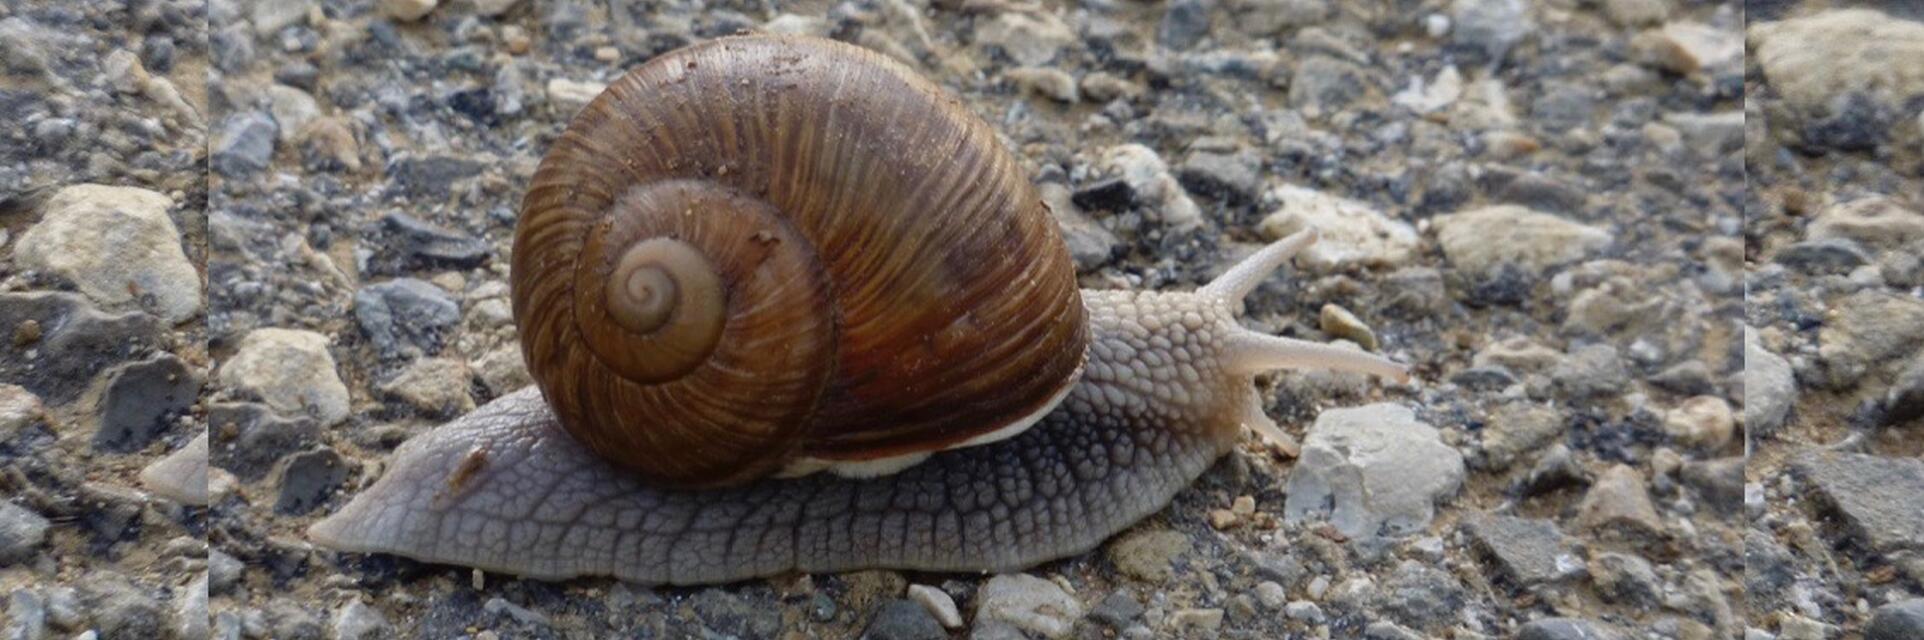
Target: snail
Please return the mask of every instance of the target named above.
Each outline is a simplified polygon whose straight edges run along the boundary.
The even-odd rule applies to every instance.
[[[959,572],[1012,570],[1079,553],[1161,508],[1237,442],[1245,425],[1268,438],[1283,434],[1265,414],[1253,376],[1281,368],[1327,368],[1406,379],[1404,367],[1363,351],[1269,335],[1238,326],[1242,298],[1317,236],[1308,230],[1270,244],[1192,292],[1077,290],[1072,263],[1046,206],[987,124],[903,64],[831,39],[736,35],[668,52],[632,70],[589,103],[555,142],[531,180],[518,220],[510,271],[512,306],[533,384],[403,443],[374,483],[307,531],[318,545],[345,552],[379,552],[542,579],[605,575],[651,585],[720,583],[778,574],[881,568]]]

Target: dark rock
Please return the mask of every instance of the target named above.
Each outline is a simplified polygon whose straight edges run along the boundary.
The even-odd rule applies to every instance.
[[[471,269],[486,263],[490,255],[487,244],[473,237],[432,225],[406,214],[396,212],[388,214],[381,219],[372,239],[376,249],[368,265],[368,273],[382,275],[402,275],[418,270]]]
[[[1472,391],[1498,391],[1517,383],[1517,379],[1507,368],[1496,365],[1472,367],[1461,370],[1451,376],[1450,382]]]
[[[1870,258],[1856,242],[1842,238],[1822,238],[1799,242],[1783,248],[1773,257],[1773,261],[1807,274],[1816,275],[1843,274],[1869,263]]]
[[[1525,478],[1520,488],[1524,496],[1537,496],[1566,488],[1586,486],[1590,481],[1589,476],[1575,460],[1569,448],[1560,442],[1548,448]]]
[[[1086,210],[1120,211],[1128,209],[1136,203],[1136,194],[1129,184],[1120,178],[1109,178],[1085,185],[1073,192],[1072,201],[1077,207]]]
[[[1919,356],[1901,373],[1888,393],[1885,405],[1884,417],[1886,425],[1895,426],[1909,422],[1916,422],[1924,418],[1924,356]]]
[[[1837,515],[1842,534],[1860,542],[1873,552],[1888,553],[1905,550],[1924,550],[1924,509],[1917,509],[1917,496],[1924,496],[1924,460],[1912,458],[1888,458],[1843,452],[1820,451],[1803,454],[1791,466],[1803,477],[1821,504]]]
[[[1105,597],[1088,613],[1091,619],[1117,630],[1121,630],[1127,627],[1143,614],[1145,610],[1144,606],[1128,593],[1121,591],[1117,591]]]
[[[323,447],[288,457],[279,469],[277,481],[278,495],[275,508],[278,513],[289,515],[305,514],[325,502],[346,478],[348,470],[344,459],[332,449]]]
[[[1499,202],[1519,204],[1543,211],[1566,214],[1578,214],[1583,212],[1587,197],[1584,191],[1567,182],[1535,173],[1522,173],[1513,177],[1495,193],[1495,199]]]
[[[1414,628],[1430,628],[1455,619],[1471,597],[1461,583],[1447,572],[1415,560],[1406,560],[1397,566],[1393,573],[1383,582],[1375,604],[1390,619]]]
[[[1499,515],[1476,517],[1465,526],[1466,532],[1477,548],[1499,572],[1517,586],[1524,587],[1558,580],[1570,574],[1578,561],[1570,552],[1567,540],[1553,521]]]
[[[1820,117],[1806,118],[1803,136],[1803,143],[1819,151],[1826,149],[1841,151],[1872,151],[1882,144],[1890,131],[1894,129],[1895,116],[1876,100],[1860,92],[1851,92],[1835,97],[1829,105],[1829,113]]]
[[[212,31],[207,38],[211,55],[215,68],[227,73],[242,73],[255,57],[251,27],[245,22],[236,22]]]
[[[1790,606],[1793,596],[1792,588],[1799,578],[1794,556],[1768,533],[1759,529],[1752,528],[1745,531],[1744,548],[1744,589],[1747,603],[1758,610],[1776,610]]]
[[[386,170],[390,182],[389,195],[398,194],[412,199],[445,200],[452,192],[453,183],[470,178],[480,173],[487,165],[474,160],[444,156],[414,157],[409,156],[395,159],[388,164]]]
[[[1184,188],[1191,193],[1221,200],[1236,205],[1253,202],[1256,198],[1261,185],[1261,178],[1254,158],[1241,155],[1204,152],[1190,152],[1177,172],[1178,179]]]
[[[1530,622],[1522,627],[1515,636],[1515,640],[1622,640],[1623,636],[1616,630],[1599,623],[1573,618],[1547,618]]]
[[[1916,640],[1924,637],[1924,598],[1915,598],[1881,606],[1874,611],[1870,622],[1864,629],[1864,640]]]
[[[1157,40],[1162,46],[1176,50],[1188,50],[1208,35],[1210,28],[1209,6],[1202,0],[1175,0],[1169,3],[1157,30]]]
[[[269,114],[256,111],[246,111],[231,115],[224,120],[212,142],[210,166],[224,177],[232,179],[243,178],[266,169],[270,165],[279,130]]]
[[[746,638],[763,638],[776,636],[781,626],[780,609],[776,607],[751,602],[739,595],[716,590],[705,590],[690,599],[690,603],[709,631],[730,636]]]
[[[411,278],[401,278],[364,287],[355,294],[354,312],[358,323],[384,359],[438,353],[444,343],[444,335],[461,320],[459,305],[449,294],[432,284]]]
[[[1698,360],[1689,360],[1666,369],[1647,379],[1650,383],[1666,391],[1685,396],[1709,395],[1715,391],[1715,383],[1707,365]]]
[[[318,441],[319,425],[310,418],[282,416],[265,405],[252,403],[218,403],[208,407],[207,418],[210,431],[223,446],[211,447],[211,465],[225,470],[246,481],[254,481],[266,476],[281,458],[309,447]]]
[[[110,316],[92,308],[79,294],[35,292],[0,294],[0,340],[13,339],[11,347],[0,347],[0,380],[14,381],[52,405],[61,405],[78,397],[90,384],[96,372],[144,355],[158,340],[161,325],[156,317],[136,312]],[[36,331],[39,337],[23,342],[22,338]],[[27,326],[38,327],[29,332]]]
[[[861,636],[865,640],[944,640],[949,636],[926,608],[915,602],[905,599],[894,599],[882,605]]]
[[[108,383],[100,401],[99,427],[93,440],[95,450],[113,452],[129,452],[141,449],[165,432],[172,420],[197,402],[201,381],[180,359],[163,353],[149,360],[123,365],[107,373]]]
[[[141,48],[140,57],[143,67],[152,73],[164,75],[170,72],[173,67],[177,48],[173,39],[164,35],[155,34],[144,37]]]
[[[294,60],[288,62],[275,71],[274,77],[277,82],[301,89],[310,93],[314,93],[319,77],[319,69],[313,64],[305,60]]]

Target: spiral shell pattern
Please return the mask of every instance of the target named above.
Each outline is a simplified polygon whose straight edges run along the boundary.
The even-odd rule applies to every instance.
[[[751,36],[720,39],[663,55],[628,73],[587,106],[556,141],[532,180],[517,227],[511,272],[515,316],[529,369],[566,430],[594,451],[664,486],[734,486],[770,474],[796,458],[863,460],[945,448],[1033,417],[1075,380],[1089,336],[1070,261],[1052,219],[1017,164],[982,121],[901,64],[853,46],[812,38]]]

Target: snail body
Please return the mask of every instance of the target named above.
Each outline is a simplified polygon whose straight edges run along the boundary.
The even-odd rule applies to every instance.
[[[1272,243],[1194,292],[1079,291],[1052,219],[985,125],[902,66],[846,44],[803,38],[730,37],[665,55],[630,73],[577,117],[534,176],[518,227],[512,279],[517,321],[536,386],[515,392],[400,446],[380,479],[308,532],[322,546],[353,552],[381,552],[538,578],[610,575],[641,583],[718,583],[791,571],[824,572],[879,567],[944,571],[1002,571],[1081,552],[1160,508],[1236,443],[1244,426],[1270,437],[1281,433],[1263,413],[1254,375],[1279,368],[1328,368],[1402,377],[1402,367],[1362,352],[1261,334],[1237,325],[1242,297],[1316,237],[1309,231]]]

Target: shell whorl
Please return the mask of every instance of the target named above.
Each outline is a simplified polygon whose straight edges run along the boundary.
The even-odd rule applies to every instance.
[[[595,452],[666,486],[726,486],[762,477],[797,458],[860,460],[939,449],[1039,414],[1074,380],[1089,336],[1074,272],[1053,222],[1013,158],[984,123],[908,69],[875,53],[827,40],[761,36],[720,39],[660,56],[623,77],[587,106],[556,141],[532,180],[517,228],[511,275],[515,314],[528,367],[567,431]]]

